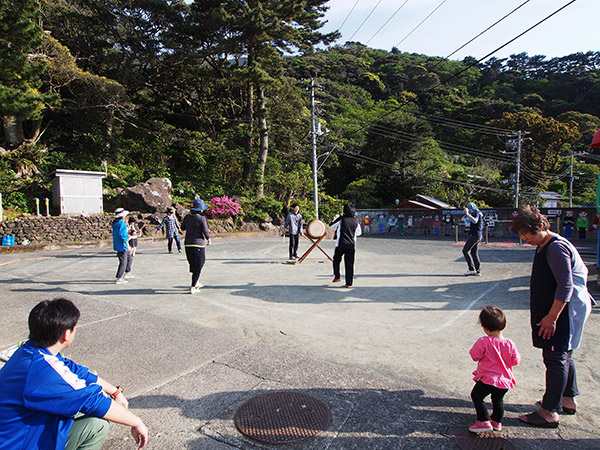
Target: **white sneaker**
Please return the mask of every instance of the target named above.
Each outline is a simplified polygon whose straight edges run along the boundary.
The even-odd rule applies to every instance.
[[[128,281],[122,278],[121,279],[117,279],[115,283],[118,284],[123,284],[128,283]]]
[[[135,278],[135,275],[131,274],[132,273],[128,273],[124,275],[124,278],[128,279]]]
[[[468,270],[463,274],[466,276],[476,276],[478,273],[474,270]]]

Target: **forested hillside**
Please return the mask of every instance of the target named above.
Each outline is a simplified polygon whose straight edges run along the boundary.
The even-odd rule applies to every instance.
[[[517,153],[520,149],[520,202],[536,201],[539,192],[550,190],[563,194],[568,202],[571,167],[573,172],[573,204],[594,204],[599,158],[590,153],[589,143],[600,126],[600,52],[579,53],[558,58],[521,54],[502,59],[452,61],[423,55],[371,49],[357,42],[334,46],[336,35],[320,33],[326,0],[198,1],[159,0],[0,0],[0,111],[3,121],[0,149],[0,185],[5,207],[24,212],[32,209],[34,197],[48,197],[53,169],[102,170],[105,161],[109,175],[105,182],[108,200],[120,188],[157,176],[172,179],[176,200],[190,200],[198,192],[206,199],[219,195],[239,196],[249,208],[275,209],[291,199],[300,200],[308,213],[312,202],[311,78],[315,85],[319,190],[324,212],[337,199],[351,200],[361,207],[385,207],[421,192],[459,206],[469,199],[491,206],[511,206],[514,201]]]

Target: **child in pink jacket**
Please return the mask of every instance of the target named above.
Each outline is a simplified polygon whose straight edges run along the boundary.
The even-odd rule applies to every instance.
[[[508,389],[514,388],[515,380],[512,368],[519,364],[521,358],[515,344],[510,340],[502,336],[502,331],[506,326],[506,319],[502,310],[493,306],[487,306],[482,309],[479,317],[479,321],[486,335],[478,339],[469,352],[473,360],[478,362],[477,369],[473,372],[475,384],[471,395],[477,414],[477,420],[468,430],[475,433],[481,433],[491,431],[501,431],[504,412],[504,397]],[[491,394],[493,409],[491,420],[484,399]]]

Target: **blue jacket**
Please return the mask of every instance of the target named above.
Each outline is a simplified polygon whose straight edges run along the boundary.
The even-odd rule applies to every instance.
[[[97,382],[98,377],[86,368],[58,355],[54,356],[45,348],[36,347],[29,341],[18,349],[0,371],[0,450],[64,450],[69,431],[73,423],[73,417],[78,412],[96,417],[106,416],[112,401],[102,393],[102,388]]]
[[[125,221],[119,218],[112,222],[113,234],[113,249],[118,252],[122,252],[127,251],[127,243],[129,239],[127,223],[126,225]]]

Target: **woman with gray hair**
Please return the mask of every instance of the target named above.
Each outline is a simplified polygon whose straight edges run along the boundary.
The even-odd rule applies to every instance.
[[[574,363],[572,356],[573,350],[579,347],[585,322],[590,314],[594,301],[586,287],[588,271],[577,250],[568,240],[550,230],[550,224],[537,208],[526,206],[520,210],[514,218],[511,229],[530,245],[535,245],[536,249],[530,281],[530,320],[532,331],[533,346],[542,349],[543,362],[546,368],[546,389],[539,408],[532,413],[519,416],[521,421],[534,426],[552,428],[559,427],[559,412],[573,415],[578,407],[574,397],[579,394]]]

